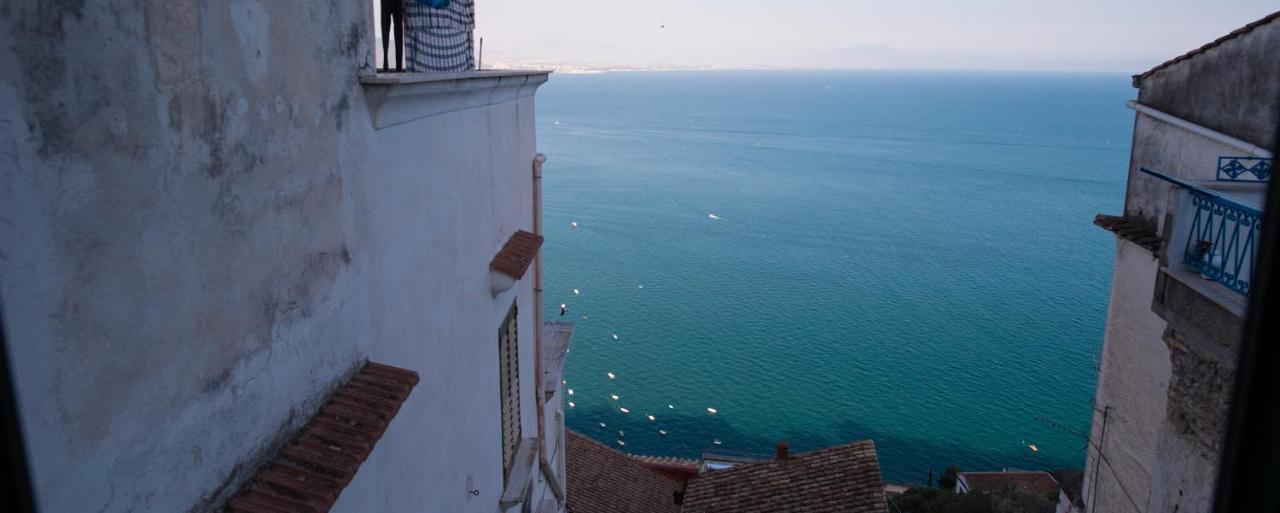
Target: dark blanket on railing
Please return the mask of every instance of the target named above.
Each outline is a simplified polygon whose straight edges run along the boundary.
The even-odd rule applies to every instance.
[[[473,34],[475,25],[474,0],[451,0],[446,7],[438,8],[430,7],[431,3],[417,0],[405,0],[405,52],[407,69],[414,72],[457,72],[473,70],[475,66],[473,46]]]

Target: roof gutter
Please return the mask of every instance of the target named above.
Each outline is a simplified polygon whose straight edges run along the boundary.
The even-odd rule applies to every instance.
[[[1248,153],[1248,156],[1267,158],[1272,158],[1273,154],[1269,150],[1202,126],[1142,104],[1134,100],[1128,100],[1125,105],[1139,113],[1159,121],[1178,127],[1214,141]]]

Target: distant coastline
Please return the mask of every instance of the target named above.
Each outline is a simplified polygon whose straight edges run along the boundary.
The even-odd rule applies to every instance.
[[[632,65],[612,63],[568,63],[556,61],[532,61],[486,58],[482,61],[484,69],[495,70],[551,70],[557,73],[578,75],[597,74],[616,72],[661,72],[684,71],[884,71],[911,72],[964,73],[1040,73],[1063,74],[1118,74],[1127,75],[1133,72],[1110,70],[1011,69],[961,69],[943,68],[935,69],[901,66],[852,67],[828,66],[755,66],[729,65],[660,64],[652,65]]]

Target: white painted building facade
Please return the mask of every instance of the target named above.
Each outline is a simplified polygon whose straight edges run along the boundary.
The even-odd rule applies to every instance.
[[[546,72],[480,72],[390,77],[374,74],[374,20],[371,2],[163,1],[52,2],[21,0],[0,10],[0,294],[27,455],[41,512],[162,512],[219,510],[362,362],[369,360],[416,371],[421,379],[331,510],[337,512],[498,512],[505,493],[510,511],[563,511],[563,417],[557,368],[543,369],[540,345],[539,265],[495,295],[489,262],[516,231],[538,229],[534,92],[548,77]],[[513,305],[517,306],[519,415],[524,448],[533,442],[529,468],[503,475],[498,331]]]
[[[1247,297],[1190,269],[1184,259],[1195,210],[1189,190],[1143,170],[1153,171],[1247,205],[1261,206],[1266,184],[1222,181],[1218,169],[1221,157],[1249,157],[1250,164],[1272,156],[1264,147],[1274,143],[1276,122],[1280,115],[1275,96],[1280,89],[1280,68],[1273,59],[1280,48],[1280,18],[1273,14],[1209,45],[1133,78],[1140,97],[1128,105],[1135,110],[1134,134],[1123,216],[1099,216],[1098,224],[1117,232],[1116,255],[1084,481],[1083,501],[1086,511],[1102,513],[1209,512],[1238,346]],[[1059,512],[1073,508],[1065,501]]]

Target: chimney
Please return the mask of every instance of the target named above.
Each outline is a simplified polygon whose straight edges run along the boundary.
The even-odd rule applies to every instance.
[[[776,459],[781,461],[782,460],[787,460],[789,457],[789,444],[785,441],[781,441],[777,444],[776,451]]]

